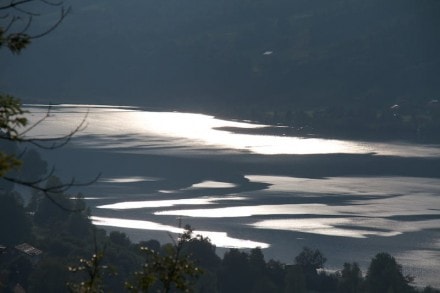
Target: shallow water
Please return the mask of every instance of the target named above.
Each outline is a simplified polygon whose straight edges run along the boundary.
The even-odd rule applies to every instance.
[[[57,167],[57,172],[66,178],[73,175],[85,180],[101,172],[100,180],[92,185],[80,188],[92,210],[92,219],[96,225],[124,231],[135,241],[156,238],[167,242],[167,232],[180,233],[182,224],[189,224],[219,247],[265,248],[265,255],[288,262],[306,245],[320,249],[329,259],[328,268],[340,269],[344,261],[358,261],[364,268],[376,252],[385,251],[392,253],[420,283],[440,286],[437,276],[440,269],[435,261],[440,258],[440,148],[435,145],[421,145],[401,143],[377,143],[268,135],[239,134],[218,129],[224,127],[257,128],[266,126],[247,122],[220,120],[208,115],[185,113],[144,111],[135,108],[85,105],[63,105],[52,108],[50,116],[31,132],[28,136],[47,137],[65,134],[79,125],[86,114],[87,127],[79,133],[66,148],[49,152],[44,155]],[[46,107],[28,105],[34,121],[45,114]]]

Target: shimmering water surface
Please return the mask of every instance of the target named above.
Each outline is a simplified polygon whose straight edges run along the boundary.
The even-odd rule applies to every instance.
[[[222,130],[226,126],[244,130],[267,127],[263,125],[240,121],[228,121],[201,114],[147,111],[129,107],[82,105],[60,105],[52,108],[49,117],[26,135],[41,137],[51,137],[68,133],[86,117],[86,128],[79,132],[67,147],[45,154],[63,176],[93,177],[98,172],[103,173],[97,183],[80,189],[92,209],[92,220],[97,225],[126,232],[134,241],[162,237],[163,242],[167,240],[167,233],[179,233],[181,224],[190,224],[198,233],[210,238],[217,247],[265,248],[265,255],[289,263],[305,245],[318,248],[329,258],[329,268],[341,268],[343,261],[358,261],[365,267],[373,255],[381,251],[391,252],[420,283],[440,286],[438,279],[440,254],[440,148],[436,145],[423,145],[403,143],[380,143],[296,137],[239,133]],[[34,121],[46,114],[47,106],[27,105]]]

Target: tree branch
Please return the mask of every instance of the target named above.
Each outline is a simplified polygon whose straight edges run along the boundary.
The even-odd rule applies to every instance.
[[[55,30],[62,22],[66,16],[70,13],[71,9],[71,7],[70,6],[65,9],[63,6],[61,9],[60,17],[58,19],[50,28],[43,32],[39,34],[30,36],[30,39],[36,39],[45,36]]]
[[[4,10],[13,8],[30,2],[34,2],[37,0],[23,0],[19,1],[15,1],[17,2],[11,1],[7,4],[3,5],[0,5],[0,10]]]
[[[32,130],[45,121],[50,116],[51,106],[49,108],[45,116],[40,119],[31,126],[22,132],[17,135],[16,141],[25,143],[29,143],[38,147],[39,148],[48,150],[60,148],[64,146],[69,143],[73,136],[86,128],[87,126],[86,122],[89,112],[87,111],[85,115],[79,124],[70,132],[66,135],[52,138],[24,138],[24,135]],[[52,143],[48,146],[42,143]]]
[[[99,173],[94,179],[86,182],[76,182],[75,178],[72,178],[70,182],[66,184],[60,184],[48,187],[42,187],[39,185],[47,180],[50,176],[46,178],[46,177],[40,179],[32,182],[28,181],[24,181],[20,179],[6,176],[3,176],[2,179],[26,187],[39,191],[43,192],[46,197],[55,205],[63,210],[70,212],[80,212],[84,209],[79,209],[66,207],[57,201],[52,194],[55,193],[63,193],[69,189],[73,187],[77,187],[86,186],[90,185],[96,182],[102,176]]]
[[[4,22],[9,22],[6,24],[0,24],[0,48],[4,45],[7,46],[12,53],[19,53],[29,44],[32,39],[40,38],[47,35],[52,32],[61,24],[65,17],[71,12],[71,6],[63,7],[64,1],[37,0],[2,1],[0,0],[0,11],[6,11],[5,15],[2,15],[0,19]],[[58,18],[50,27],[39,33],[34,34],[28,32],[33,24],[34,18],[43,14],[42,9],[35,10],[33,6],[28,5],[37,1],[43,4],[41,6],[54,7],[59,7],[60,13]],[[20,29],[18,24],[16,24],[17,20],[22,20],[26,19],[24,27]]]

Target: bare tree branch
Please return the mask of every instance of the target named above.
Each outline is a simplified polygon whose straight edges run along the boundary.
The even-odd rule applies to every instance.
[[[31,15],[28,19],[27,23],[23,29],[22,29],[20,33],[23,34],[27,33],[26,32],[31,26],[33,18]]]
[[[5,15],[0,16],[0,20],[8,23],[0,23],[0,49],[3,45],[8,47],[11,52],[17,54],[29,44],[31,40],[43,37],[54,31],[71,11],[71,6],[64,7],[64,0],[57,0],[53,1],[47,0],[20,0],[2,1],[0,0],[0,11],[5,11]],[[36,17],[43,15],[44,7],[56,7],[60,10],[60,14],[56,20],[46,29],[41,32],[33,33],[29,32]],[[40,9],[35,9],[33,4],[31,7],[30,4],[40,2]],[[23,20],[22,24],[17,23],[18,20]],[[24,26],[21,29],[20,26]]]
[[[40,14],[38,13],[29,11],[25,9],[20,6],[15,6],[12,8],[20,12],[29,16],[40,16]]]
[[[69,133],[63,136],[52,138],[33,138],[35,139],[18,138],[17,141],[22,142],[24,142],[32,144],[42,149],[55,149],[60,148],[68,144],[75,134],[85,129],[86,128],[86,124],[87,114],[83,119],[78,126]],[[47,143],[45,142],[50,142],[52,143],[48,146],[43,144],[43,143]]]
[[[45,36],[55,30],[62,22],[66,16],[70,13],[71,9],[71,7],[70,6],[65,9],[63,6],[61,9],[60,17],[58,19],[50,28],[43,32],[39,34],[30,36],[30,39],[36,39]]]
[[[71,131],[66,135],[50,138],[26,138],[25,135],[37,127],[42,123],[48,118],[50,117],[51,109],[52,106],[49,106],[48,110],[45,115],[25,130],[23,132],[17,133],[13,135],[8,135],[4,136],[0,135],[0,139],[7,140],[12,140],[23,143],[28,143],[36,146],[39,148],[48,150],[60,148],[64,146],[69,143],[73,136],[83,130],[87,127],[86,123],[89,111],[87,111],[80,123]]]
[[[35,0],[23,0],[19,1],[15,1],[17,2],[11,1],[8,4],[0,5],[0,10],[4,10],[13,8],[27,3],[37,1]]]
[[[50,138],[28,138],[24,136],[40,125],[50,117],[51,109],[50,105],[45,114],[28,128],[21,132],[18,131],[18,128],[24,127],[28,122],[24,115],[27,111],[23,110],[20,103],[11,96],[0,96],[1,100],[0,115],[0,129],[2,133],[0,140],[15,142],[22,144],[27,143],[36,146],[41,149],[54,149],[59,148],[67,144],[75,134],[81,131],[85,128],[88,115],[88,111],[78,125],[66,135]],[[2,171],[1,178],[9,182],[21,185],[42,192],[53,203],[64,210],[69,211],[77,211],[77,209],[72,209],[57,201],[53,193],[63,193],[73,187],[87,186],[97,181],[101,174],[92,180],[85,182],[77,182],[74,177],[67,183],[62,183],[50,186],[42,187],[55,173],[54,167],[47,174],[33,181],[28,180],[24,180],[15,175],[7,176]],[[12,155],[11,160],[11,164],[7,164],[8,170],[18,166],[19,159],[25,155],[26,151],[25,149],[18,155]],[[7,158],[3,156],[5,161]]]
[[[41,119],[37,120],[34,124],[29,127],[24,131],[20,133],[20,136],[24,136],[27,133],[35,128],[43,122],[49,117],[50,117],[51,109],[52,109],[52,105],[49,105],[45,115]]]
[[[13,53],[19,53],[29,44],[31,40],[43,37],[55,30],[70,12],[72,8],[63,6],[64,0],[0,0],[0,11],[2,11],[0,27],[0,47],[5,46]],[[20,102],[12,96],[0,94],[0,140],[31,144],[41,149],[48,149],[50,150],[62,147],[68,143],[76,133],[83,130],[86,126],[87,113],[81,122],[71,131],[68,134],[57,137],[49,138],[29,138],[25,136],[30,132],[43,123],[46,119],[50,117],[51,109],[50,105],[46,114],[32,125],[20,133],[19,129],[26,126],[28,122]],[[63,210],[73,212],[81,211],[64,205],[56,199],[56,194],[61,194],[73,187],[87,186],[97,181],[100,176],[100,173],[92,180],[85,182],[78,182],[73,177],[69,183],[62,183],[44,187],[42,185],[48,182],[55,172],[54,168],[47,174],[34,181],[20,179],[19,177],[7,176],[4,174],[20,165],[19,158],[24,157],[26,149],[18,155],[7,155],[0,151],[1,161],[2,165],[0,169],[0,179],[42,192],[48,200]],[[44,6],[59,7],[60,14],[56,21],[48,28],[42,32],[35,34],[28,33],[36,17],[41,15],[40,11],[36,10],[27,4],[39,2]],[[18,25],[19,20],[24,22]],[[20,30],[18,26],[22,26]]]
[[[53,2],[46,0],[39,0],[45,4],[52,6],[61,6],[63,3],[63,1]]]
[[[72,178],[70,182],[47,187],[39,186],[43,183],[50,177],[45,177],[33,182],[27,181],[12,177],[4,176],[1,178],[12,183],[18,184],[44,193],[45,196],[55,205],[63,210],[70,212],[80,212],[84,210],[82,209],[70,208],[65,206],[61,203],[57,201],[53,195],[55,193],[63,193],[72,188],[72,187],[76,187],[87,186],[92,184],[96,182],[102,176],[99,173],[94,179],[86,182],[76,182],[75,178]]]
[[[5,27],[4,32],[8,32],[15,22],[19,19],[20,19],[19,17],[15,16],[13,16],[10,20],[7,26]]]

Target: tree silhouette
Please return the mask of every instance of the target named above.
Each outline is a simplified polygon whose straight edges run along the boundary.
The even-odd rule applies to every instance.
[[[315,273],[317,269],[323,268],[324,265],[327,259],[325,258],[321,252],[317,249],[313,250],[308,247],[304,247],[302,251],[299,255],[295,257],[295,262],[300,266],[306,271],[315,271]]]
[[[357,263],[344,263],[342,271],[340,273],[338,289],[338,292],[343,293],[352,293],[361,292],[363,280],[361,271]]]
[[[143,246],[141,250],[145,253],[146,257],[145,262],[143,266],[143,270],[136,273],[136,279],[134,283],[127,283],[127,288],[133,292],[151,292],[152,289],[156,289],[156,292],[168,293],[177,291],[184,292],[188,292],[192,287],[192,281],[200,275],[201,271],[189,257],[183,254],[184,248],[192,238],[192,230],[190,226],[185,226],[183,233],[179,236],[178,241],[173,243],[173,245],[165,245],[163,253],[155,251]]]
[[[408,292],[413,292],[413,288],[409,284],[414,280],[409,276],[404,276],[402,273],[402,269],[401,265],[397,263],[394,257],[387,253],[378,253],[372,260],[368,269],[366,277],[366,284],[368,292],[382,293],[395,292],[403,293]]]
[[[295,261],[302,271],[304,275],[307,287],[307,288],[311,289],[315,289],[319,286],[318,279],[319,281],[318,274],[317,270],[323,268],[324,265],[327,259],[323,255],[318,249],[312,249],[308,247],[304,247],[300,254],[295,257]]]

